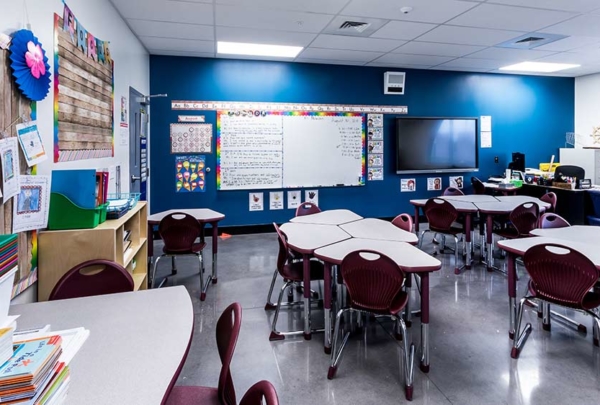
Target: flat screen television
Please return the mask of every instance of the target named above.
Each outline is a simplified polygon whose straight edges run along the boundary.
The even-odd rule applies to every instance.
[[[478,118],[424,118],[407,117],[396,119],[396,168],[398,174],[421,173],[469,172],[478,171]]]

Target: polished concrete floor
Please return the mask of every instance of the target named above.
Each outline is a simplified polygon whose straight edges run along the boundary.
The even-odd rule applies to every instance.
[[[358,332],[349,341],[335,379],[326,379],[330,357],[323,353],[323,334],[315,334],[310,342],[299,337],[277,342],[268,341],[272,313],[264,310],[265,299],[274,269],[278,246],[275,234],[234,236],[219,242],[219,283],[209,287],[206,302],[199,302],[199,279],[196,260],[184,258],[178,260],[178,275],[169,278],[167,285],[185,285],[191,294],[195,311],[195,332],[189,356],[178,381],[179,385],[217,386],[221,366],[215,344],[215,324],[222,310],[235,300],[243,306],[242,329],[232,364],[232,374],[239,400],[251,384],[264,379],[271,381],[277,389],[281,404],[307,405],[336,404],[396,404],[405,402],[400,363],[401,345],[390,335],[391,325],[387,322],[371,322],[364,333]],[[551,333],[543,331],[535,312],[527,309],[524,318],[533,325],[533,331],[518,361],[510,358],[511,341],[508,337],[507,281],[503,273],[489,273],[480,264],[458,276],[453,273],[454,254],[438,255],[445,266],[431,276],[431,372],[423,374],[415,363],[414,404],[600,404],[600,349],[592,345],[592,318],[557,308],[552,308],[576,318],[588,327],[588,334],[584,335],[553,321]],[[301,329],[302,313],[282,311],[279,328]],[[408,337],[418,346],[420,335],[419,318],[415,318]],[[170,273],[170,263],[166,260],[159,265],[157,278]],[[524,292],[527,278],[520,270],[519,295]],[[314,310],[313,324],[322,324],[322,311]],[[424,251],[433,252],[433,244],[425,242]],[[210,268],[211,258],[207,253],[207,272]],[[155,242],[158,253],[160,242]]]

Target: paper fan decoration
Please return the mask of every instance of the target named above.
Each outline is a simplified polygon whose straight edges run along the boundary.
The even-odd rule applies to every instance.
[[[10,48],[11,54],[10,58],[12,71],[17,84],[24,96],[33,101],[42,101],[47,95],[50,88],[50,67],[46,56],[41,44],[31,31],[23,29],[16,32],[13,36]]]

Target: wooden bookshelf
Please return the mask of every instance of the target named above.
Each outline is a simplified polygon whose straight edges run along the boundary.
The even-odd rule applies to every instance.
[[[122,217],[115,220],[108,220],[93,229],[62,230],[56,231],[43,231],[39,233],[38,241],[39,245],[38,276],[38,301],[47,301],[52,290],[61,277],[74,266],[88,260],[97,259],[104,259],[113,261],[122,265],[133,275],[135,290],[147,289],[147,202],[138,202],[135,207]],[[124,249],[124,236],[128,230],[131,243],[129,249]]]

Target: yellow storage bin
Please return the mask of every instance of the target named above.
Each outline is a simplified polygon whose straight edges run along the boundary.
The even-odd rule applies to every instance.
[[[539,170],[542,171],[546,172],[551,171],[549,172],[554,172],[559,165],[560,167],[560,163],[553,163],[552,166],[551,170],[549,170],[550,168],[550,163],[540,163],[539,166]]]

